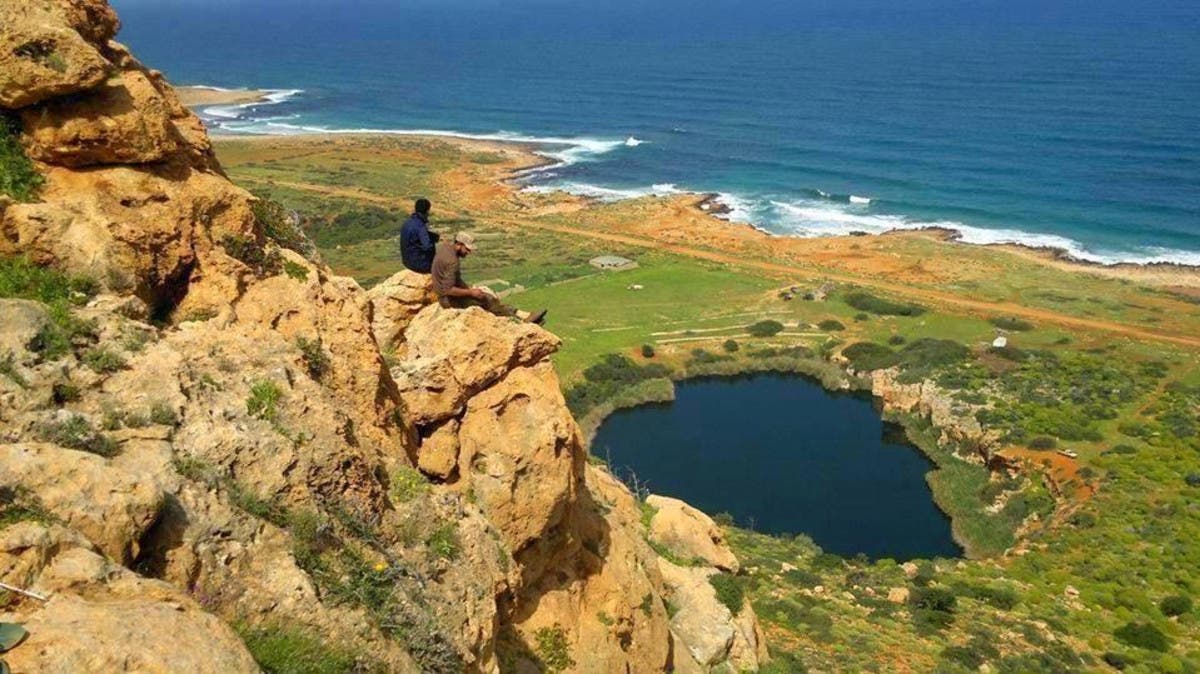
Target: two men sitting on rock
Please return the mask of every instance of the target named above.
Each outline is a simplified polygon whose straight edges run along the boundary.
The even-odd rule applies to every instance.
[[[428,199],[421,198],[416,201],[413,214],[401,227],[401,255],[404,266],[414,272],[431,275],[433,288],[442,306],[448,308],[466,308],[470,306],[478,306],[498,316],[514,317],[539,325],[544,322],[546,311],[542,310],[531,314],[504,305],[492,291],[483,287],[477,288],[467,285],[462,279],[460,261],[475,249],[474,236],[464,232],[457,234],[452,242],[439,242],[439,236],[428,229],[429,215],[432,206]]]

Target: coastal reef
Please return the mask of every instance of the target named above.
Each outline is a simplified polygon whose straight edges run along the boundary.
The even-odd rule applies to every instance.
[[[749,600],[730,606],[711,577],[737,572],[737,561],[703,515],[672,503],[647,522],[642,504],[622,483],[586,461],[586,451],[550,360],[561,340],[543,329],[473,310],[451,311],[432,304],[423,278],[402,274],[369,291],[330,270],[289,215],[228,181],[203,127],[162,78],[113,40],[120,24],[103,0],[4,1],[0,5],[0,143],[6,167],[0,209],[0,582],[0,623],[22,625],[29,635],[1,656],[15,672],[70,671],[209,672],[277,671],[524,672],[754,671],[766,660],[766,645]]]

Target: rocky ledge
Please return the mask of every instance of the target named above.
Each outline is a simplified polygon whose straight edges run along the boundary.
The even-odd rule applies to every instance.
[[[676,502],[645,506],[605,471],[590,466],[549,359],[559,340],[544,330],[475,311],[448,311],[430,304],[425,279],[404,272],[369,292],[326,268],[287,219],[225,178],[200,122],[182,106],[167,83],[114,40],[118,19],[103,0],[0,3],[0,112],[17,122],[19,141],[45,182],[30,204],[0,198],[0,256],[30,260],[37,269],[90,280],[57,300],[0,299],[0,581],[31,593],[0,593],[0,622],[24,624],[30,637],[3,656],[15,671],[251,672],[281,639],[345,657],[346,668],[433,672],[562,671],[589,672],[755,670],[767,652],[751,607],[722,604],[711,578],[738,568],[708,518]],[[647,530],[644,507],[658,508]]]

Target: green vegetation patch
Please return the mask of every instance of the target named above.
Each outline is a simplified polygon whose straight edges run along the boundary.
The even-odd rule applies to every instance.
[[[573,668],[576,664],[571,655],[569,642],[562,627],[557,625],[553,627],[547,627],[537,630],[534,635],[536,643],[536,654],[547,672],[558,673]]]
[[[68,448],[91,453],[106,457],[115,456],[119,450],[117,443],[106,435],[96,430],[86,418],[80,415],[70,415],[65,418],[47,421],[38,426],[37,435],[40,440]]]
[[[252,385],[250,395],[246,402],[247,413],[254,417],[268,421],[275,421],[278,416],[278,405],[284,395],[281,388],[272,381],[257,381]]]
[[[744,590],[738,579],[731,574],[725,573],[717,573],[709,577],[710,585],[714,588],[718,600],[735,616],[739,614],[744,604],[745,594]]]
[[[26,155],[18,140],[18,123],[7,113],[0,113],[0,195],[8,196],[18,202],[30,202],[35,200],[44,180]]]
[[[328,640],[301,628],[279,624],[252,626],[239,622],[235,627],[253,657],[266,674],[345,674],[349,672],[362,671],[360,664],[351,652],[337,648]]]
[[[845,297],[846,304],[860,311],[885,316],[889,315],[913,317],[921,315],[926,311],[924,307],[914,304],[894,302],[862,291],[849,292]]]
[[[602,361],[591,366],[584,370],[584,381],[577,384],[568,390],[565,395],[568,406],[577,417],[582,416],[594,407],[615,397],[625,389],[650,379],[668,379],[671,373],[668,367],[658,364],[639,365],[626,356],[618,354],[608,354]]]
[[[1015,317],[994,317],[989,319],[989,323],[998,328],[1009,331],[1017,332],[1021,332],[1033,330],[1035,326],[1031,323],[1025,320]]]

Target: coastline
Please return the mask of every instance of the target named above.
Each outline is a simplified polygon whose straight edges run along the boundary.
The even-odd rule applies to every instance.
[[[206,106],[241,105],[255,104],[267,102],[272,91],[261,89],[226,89],[197,85],[195,86],[182,86],[174,88],[182,104],[190,108],[194,108]]]
[[[1132,278],[1157,285],[1200,289],[1200,265],[1168,260],[1149,261],[1089,259],[1062,245],[1028,243],[1020,241],[968,241],[968,230],[978,233],[986,230],[965,226],[963,230],[934,223],[927,226],[899,227],[878,231],[849,231],[844,233],[809,236],[776,232],[740,217],[736,197],[717,192],[705,192],[678,188],[674,185],[655,185],[650,190],[614,189],[583,185],[535,186],[520,184],[525,179],[582,161],[587,155],[601,155],[623,146],[636,147],[645,143],[633,137],[623,141],[582,138],[562,138],[527,136],[509,133],[472,133],[425,129],[332,129],[278,123],[279,133],[225,129],[223,120],[239,118],[239,111],[259,105],[277,105],[299,94],[301,90],[237,89],[193,85],[177,88],[183,104],[208,114],[213,138],[348,137],[391,136],[443,141],[471,145],[484,142],[493,150],[503,146],[516,148],[529,156],[529,160],[502,177],[502,182],[524,193],[565,195],[589,205],[654,198],[682,198],[695,200],[692,207],[701,214],[731,225],[743,225],[777,240],[822,240],[857,236],[935,235],[945,242],[1005,251],[1060,268],[1087,271],[1117,278]],[[870,199],[850,196],[851,203],[870,203]]]

